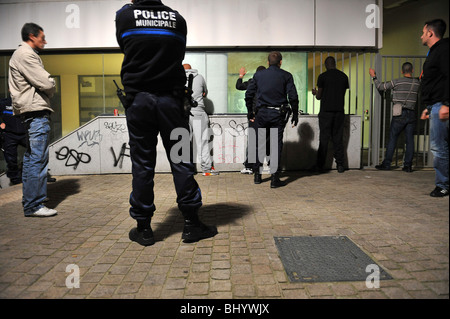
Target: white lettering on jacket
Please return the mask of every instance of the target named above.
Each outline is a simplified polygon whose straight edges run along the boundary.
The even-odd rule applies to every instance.
[[[145,10],[141,10],[135,9],[134,12],[134,18],[137,19],[141,18],[145,19],[162,20],[167,20],[176,21],[176,14],[173,12],[161,11]]]

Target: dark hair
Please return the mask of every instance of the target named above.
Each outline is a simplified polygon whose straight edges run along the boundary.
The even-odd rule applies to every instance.
[[[273,51],[269,54],[268,58],[269,66],[274,66],[272,65],[278,66],[282,60],[282,56],[280,52],[276,51]]]
[[[413,65],[409,62],[405,62],[402,66],[402,72],[405,74],[412,73],[413,71]]]
[[[336,68],[336,62],[334,57],[330,56],[328,56],[325,60],[325,62],[324,63],[327,70],[329,69],[333,69]]]
[[[22,40],[24,41],[28,41],[29,39],[29,34],[33,34],[36,38],[42,30],[43,32],[43,28],[38,25],[34,23],[25,23],[21,31]]]
[[[437,38],[442,39],[446,31],[446,24],[444,20],[440,19],[436,19],[429,21],[425,22],[425,24],[427,27],[427,28],[432,30],[435,34]]]
[[[258,68],[257,66],[256,72],[261,71],[266,69],[267,68],[263,66],[259,66]]]

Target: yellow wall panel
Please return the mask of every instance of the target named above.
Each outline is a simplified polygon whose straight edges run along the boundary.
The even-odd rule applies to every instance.
[[[78,75],[74,74],[65,74],[61,76],[61,106],[62,132],[62,137],[79,127],[79,105],[78,82]]]

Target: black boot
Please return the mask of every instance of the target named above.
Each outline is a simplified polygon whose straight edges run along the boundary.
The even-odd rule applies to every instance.
[[[187,213],[183,212],[183,214],[185,221],[182,237],[185,243],[197,242],[202,239],[213,237],[218,233],[216,226],[208,226],[202,223],[199,219],[197,211]]]
[[[262,180],[262,177],[260,173],[255,172],[254,175],[254,184],[261,184]]]
[[[285,182],[280,180],[277,174],[272,174],[271,177],[271,183],[270,187],[272,188],[276,188],[285,186],[286,184]]]
[[[130,240],[138,243],[143,246],[149,246],[154,244],[155,242],[152,230],[150,226],[150,220],[145,220],[147,221],[138,221],[138,226],[134,228],[131,229],[129,233],[129,238]]]

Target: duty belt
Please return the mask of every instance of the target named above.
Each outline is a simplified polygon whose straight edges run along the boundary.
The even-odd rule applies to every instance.
[[[279,106],[272,106],[268,105],[264,105],[260,107],[263,107],[261,108],[274,109],[280,109],[281,105]]]

